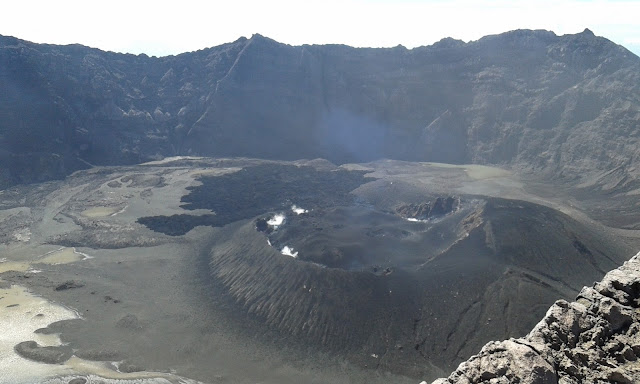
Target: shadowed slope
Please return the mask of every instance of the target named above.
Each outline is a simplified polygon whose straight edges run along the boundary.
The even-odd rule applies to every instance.
[[[305,227],[302,217],[292,219],[268,237],[283,240],[300,252],[296,258],[282,254],[267,242],[263,233],[256,231],[254,222],[242,222],[226,227],[216,235],[210,255],[211,281],[233,298],[246,314],[279,331],[286,338],[311,343],[341,353],[364,364],[375,354],[375,363],[382,367],[409,375],[424,374],[431,378],[437,372],[424,361],[444,369],[451,369],[488,340],[523,335],[558,297],[572,297],[582,285],[599,279],[606,270],[620,264],[628,251],[561,214],[550,209],[528,203],[492,199],[458,216],[450,216],[437,223],[414,223],[389,215],[378,223],[335,220],[335,216],[317,211],[309,217],[321,230]],[[390,252],[380,270],[362,263],[362,258],[373,257],[383,245],[371,240],[371,232],[382,233],[387,224],[406,232],[406,237],[387,238],[387,250],[398,248],[397,253]],[[343,250],[341,262],[330,267],[322,265],[322,257],[307,258],[309,246]],[[446,244],[434,244],[433,233],[443,234]],[[405,252],[424,241],[423,251]],[[339,232],[349,233],[347,243]],[[431,253],[438,246],[443,246],[444,251]],[[388,273],[378,273],[384,267]]]

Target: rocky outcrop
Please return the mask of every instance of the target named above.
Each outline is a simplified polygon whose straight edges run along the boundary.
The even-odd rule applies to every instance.
[[[396,212],[401,216],[408,219],[425,220],[435,217],[446,215],[454,212],[460,208],[461,201],[459,197],[453,196],[449,196],[445,197],[437,197],[433,202],[429,201],[424,203],[402,205],[396,208]]]
[[[480,352],[461,364],[448,378],[435,380],[434,384],[507,383],[554,384],[605,383],[640,383],[640,372],[637,361],[640,356],[640,253],[620,267],[610,272],[598,283],[582,289],[575,302],[557,301],[528,335],[522,338],[487,343]]]

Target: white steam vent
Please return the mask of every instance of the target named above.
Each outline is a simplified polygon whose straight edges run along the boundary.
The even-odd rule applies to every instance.
[[[306,213],[308,213],[308,210],[302,208],[297,206],[298,205],[292,205],[291,209],[294,213],[298,215]]]
[[[280,213],[275,215],[272,218],[267,221],[267,224],[275,228],[276,229],[285,222],[285,215]]]
[[[284,246],[281,251],[282,254],[296,258],[298,257],[298,253],[296,250],[294,253],[294,249],[288,246]]]

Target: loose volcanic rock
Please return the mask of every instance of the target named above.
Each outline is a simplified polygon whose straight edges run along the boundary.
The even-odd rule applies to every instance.
[[[582,383],[640,383],[640,375],[636,362],[640,354],[640,253],[610,273],[592,287],[585,287],[578,296],[576,302],[558,301],[549,309],[546,315],[526,337],[498,342],[491,342],[484,346],[480,352],[461,364],[448,378],[435,380],[433,384],[492,383],[529,383],[536,384],[551,383],[575,384]]]
[[[56,292],[57,291],[61,291],[78,288],[84,287],[85,283],[73,280],[71,280],[63,283],[55,287]]]
[[[396,208],[396,212],[403,217],[412,219],[425,220],[434,217],[446,215],[454,212],[460,208],[461,202],[460,197],[449,196],[447,197],[438,197],[432,202],[428,202],[417,204],[402,205]]]

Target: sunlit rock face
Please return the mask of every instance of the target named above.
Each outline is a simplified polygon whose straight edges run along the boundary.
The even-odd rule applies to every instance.
[[[622,266],[607,273],[603,280],[581,290],[575,302],[557,301],[540,321],[525,337],[502,341],[493,341],[484,346],[481,351],[459,366],[448,378],[436,380],[433,384],[449,384],[465,382],[483,382],[489,377],[496,382],[561,383],[603,382],[636,383],[640,378],[637,369],[638,350],[637,345],[639,325],[638,308],[640,277],[640,254],[637,254]]]

